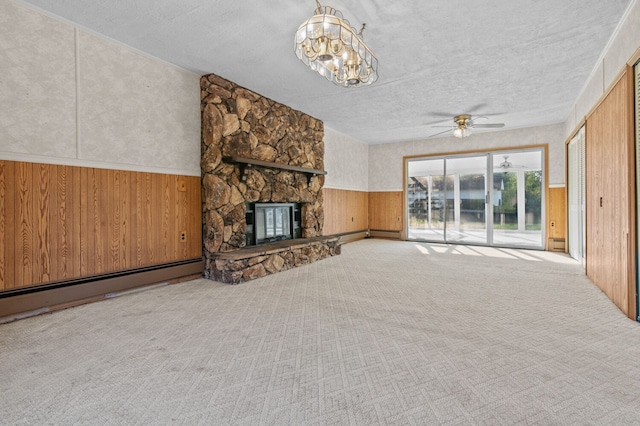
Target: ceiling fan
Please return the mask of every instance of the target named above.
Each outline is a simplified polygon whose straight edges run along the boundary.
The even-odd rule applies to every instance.
[[[505,155],[503,156],[504,160],[503,162],[499,164],[499,167],[503,169],[508,169],[512,167],[513,165],[512,163],[508,161],[509,156],[507,155]]]
[[[448,127],[450,130],[443,131],[430,136],[431,137],[445,133],[451,130],[453,131],[453,136],[460,138],[471,136],[471,130],[475,128],[501,128],[506,125],[503,123],[476,123],[475,120],[482,119],[488,119],[484,116],[474,118],[469,114],[461,114],[454,117],[453,118],[454,125],[450,126],[431,126],[434,127]]]
[[[502,172],[513,171],[513,169],[524,169],[527,167],[523,165],[515,165],[511,162],[507,159],[509,159],[509,155],[503,155],[503,159],[504,159],[501,163],[495,166],[495,170],[499,168],[504,170]]]

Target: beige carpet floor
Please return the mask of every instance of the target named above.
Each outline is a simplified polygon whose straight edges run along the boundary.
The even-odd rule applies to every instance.
[[[0,424],[64,424],[307,425],[447,424],[498,425],[529,424],[640,424],[640,324],[626,318],[585,276],[581,266],[562,254],[480,247],[435,245],[370,239],[345,245],[341,256],[236,286],[200,280],[153,289],[63,311],[0,325]]]

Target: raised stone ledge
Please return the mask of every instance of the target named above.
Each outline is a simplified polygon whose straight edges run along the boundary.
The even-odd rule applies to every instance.
[[[214,253],[212,258],[206,258],[205,277],[211,279],[231,284],[236,284],[251,280],[313,262],[332,256],[340,254],[341,248],[340,238],[336,236],[320,236],[308,238],[282,241],[247,247],[234,251]]]

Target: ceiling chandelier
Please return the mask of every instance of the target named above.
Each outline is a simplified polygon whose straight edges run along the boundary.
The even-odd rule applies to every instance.
[[[374,54],[363,41],[362,34],[365,24],[358,33],[343,16],[341,12],[331,7],[323,6],[316,0],[317,7],[313,16],[300,25],[295,35],[295,54],[304,63],[334,84],[345,87],[356,87],[362,85],[370,85],[378,79],[378,60]]]

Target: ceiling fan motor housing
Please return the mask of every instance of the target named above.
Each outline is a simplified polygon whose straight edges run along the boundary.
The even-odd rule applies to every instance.
[[[471,116],[468,114],[463,114],[455,116],[453,121],[458,124],[458,128],[462,130],[463,129],[464,129],[469,125],[471,120]]]

